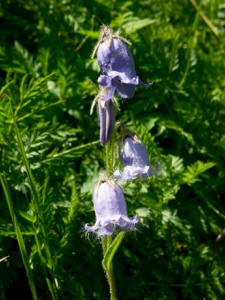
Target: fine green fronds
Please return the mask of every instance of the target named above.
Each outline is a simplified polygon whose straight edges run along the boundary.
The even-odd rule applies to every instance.
[[[126,99],[117,98],[120,110],[116,110],[116,119],[137,135],[146,146],[150,163],[153,170],[160,162],[161,168],[159,172],[144,180],[138,178],[132,181],[119,180],[115,181],[124,191],[129,217],[137,215],[140,221],[135,234],[126,233],[126,243],[121,243],[113,259],[113,268],[118,299],[196,299],[225,299],[224,223],[225,217],[224,197],[225,193],[225,92],[225,4],[220,0],[149,1],[145,0],[47,1],[22,0],[1,1],[0,17],[1,27],[0,61],[0,259],[10,256],[0,262],[0,299],[35,299],[34,293],[38,299],[109,299],[108,284],[101,266],[102,252],[100,244],[91,233],[86,239],[85,224],[94,224],[93,193],[100,171],[106,171],[111,181],[116,170],[124,171],[115,147],[121,131],[116,130],[106,149],[99,144],[99,125],[95,107],[90,117],[90,109],[96,93],[87,77],[96,84],[101,73],[97,59],[89,59],[100,32],[100,26],[104,24],[131,42],[128,46],[133,56],[137,75],[146,83],[153,81],[153,85],[148,88],[136,86],[134,97]],[[104,259],[106,266],[113,254],[111,250]],[[107,238],[102,244],[106,252],[110,242]]]
[[[43,215],[38,192],[38,186],[33,176],[27,156],[25,150],[19,130],[17,125],[13,108],[12,103],[10,101],[12,113],[12,117],[18,142],[19,150],[20,150],[25,169],[29,179],[29,183],[32,197],[31,196],[32,201],[31,202],[34,209],[34,213],[36,217],[37,223],[35,227],[36,231],[40,231],[42,235],[42,240],[38,240],[38,238],[36,235],[36,243],[39,250],[39,255],[43,265],[45,260],[47,261],[47,265],[50,271],[52,279],[49,279],[47,275],[46,280],[53,299],[58,299],[57,291],[55,283],[56,279],[54,273],[55,267],[50,248],[50,243],[47,234],[45,226],[45,221]],[[45,255],[43,255],[39,245],[43,244]],[[44,270],[47,266],[43,266]]]

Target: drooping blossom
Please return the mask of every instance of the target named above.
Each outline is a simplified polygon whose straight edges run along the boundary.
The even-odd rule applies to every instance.
[[[107,95],[102,99],[107,101],[113,97],[116,90],[121,98],[131,98],[134,94],[135,89],[135,85],[146,86],[151,86],[153,82],[147,83],[142,82],[136,74],[136,72],[133,57],[129,49],[124,43],[119,36],[113,34],[113,33],[107,26],[103,25],[102,30],[101,41],[102,41],[98,47],[97,53],[97,57],[99,65],[104,74],[98,78],[98,83],[104,87],[108,87],[108,91]]]
[[[119,156],[120,160],[124,167],[124,171],[117,170],[114,172],[114,176],[119,179],[129,180],[130,179],[134,179],[138,177],[143,179],[153,175],[160,169],[160,165],[158,162],[156,170],[151,168],[146,147],[143,142],[139,140],[135,135],[135,137],[127,136],[123,141],[123,147],[119,151]]]
[[[127,208],[126,203],[123,192],[119,186],[115,182],[111,180],[103,174],[106,178],[104,182],[101,178],[99,183],[95,189],[93,198],[95,214],[96,214],[96,221],[93,226],[85,225],[86,232],[96,232],[98,236],[107,235],[111,235],[115,231],[117,227],[126,232],[136,230],[136,225],[138,222],[138,217],[128,218],[127,213]]]

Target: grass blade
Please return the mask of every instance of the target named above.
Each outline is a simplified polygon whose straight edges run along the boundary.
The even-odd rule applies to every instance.
[[[34,300],[38,299],[37,296],[35,284],[32,270],[30,267],[29,260],[26,248],[17,219],[14,209],[9,189],[7,183],[3,178],[1,174],[0,175],[0,179],[3,189],[5,195],[9,210],[12,220],[14,226],[17,239],[21,255],[28,279],[32,295]]]

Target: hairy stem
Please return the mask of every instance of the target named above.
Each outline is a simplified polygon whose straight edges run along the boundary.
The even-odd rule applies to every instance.
[[[105,158],[106,172],[109,177],[112,174],[113,170],[115,155],[114,157],[114,138],[105,145]],[[109,286],[110,296],[110,300],[116,300],[116,292],[114,276],[113,271],[113,263],[111,263],[111,265],[109,269],[105,270]],[[111,245],[113,241],[113,239],[111,235],[107,236],[103,236],[102,239],[103,254],[104,256]],[[114,137],[114,133],[113,136]]]

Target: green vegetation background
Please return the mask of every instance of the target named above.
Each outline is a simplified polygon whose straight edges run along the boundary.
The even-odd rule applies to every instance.
[[[144,82],[154,81],[153,87],[147,89],[137,88],[134,98],[121,101],[117,117],[142,138],[146,144],[151,162],[161,161],[163,165],[160,175],[142,182],[138,180],[122,185],[128,204],[129,216],[138,215],[142,221],[136,234],[128,234],[115,256],[114,268],[118,299],[155,299],[225,299],[225,287],[224,230],[225,226],[225,166],[224,162],[225,138],[225,58],[225,5],[219,0],[150,1],[142,0],[125,1],[119,0],[60,0],[5,0],[0,3],[0,89],[0,170],[3,184],[0,188],[0,259],[9,255],[7,259],[0,262],[0,298],[8,300],[17,298],[32,299],[24,266],[18,246],[18,240],[6,197],[11,197],[19,228],[22,233],[39,300],[53,299],[46,277],[57,287],[58,299],[109,299],[108,285],[101,266],[102,254],[101,244],[93,236],[85,237],[84,224],[95,222],[91,196],[100,171],[104,169],[104,149],[98,142],[99,131],[96,113],[90,116],[90,106],[97,92],[90,81],[96,83],[100,72],[96,59],[91,60],[90,55],[98,38],[101,23],[108,25],[114,30],[121,28],[121,34],[132,42],[131,51],[134,57],[137,73]],[[19,139],[20,135],[31,170],[32,179],[27,170]],[[42,213],[41,220],[38,214],[39,208]]]

